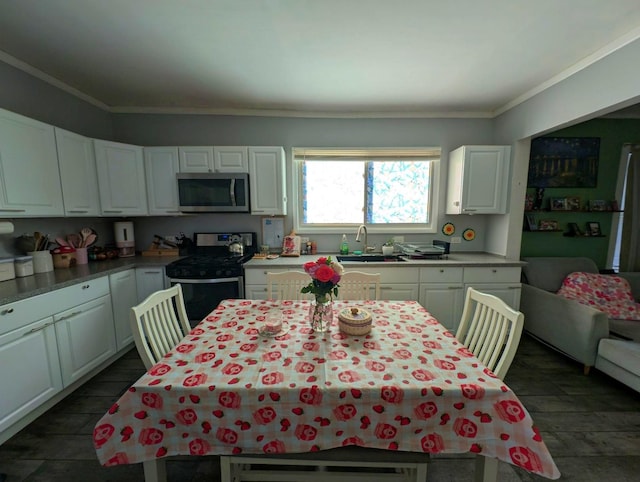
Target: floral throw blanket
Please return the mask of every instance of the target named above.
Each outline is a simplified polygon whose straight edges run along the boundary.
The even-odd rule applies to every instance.
[[[607,314],[609,318],[627,320],[640,320],[640,304],[634,301],[628,281],[623,278],[613,275],[605,275],[582,272],[574,272],[567,276],[557,294],[566,298],[575,300],[583,304],[589,305]]]

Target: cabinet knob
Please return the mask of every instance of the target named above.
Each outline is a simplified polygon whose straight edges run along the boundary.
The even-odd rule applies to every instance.
[[[90,285],[88,284],[84,285],[82,287],[83,290],[86,289],[90,288]]]
[[[1,315],[5,315],[10,314],[14,312],[14,309],[12,308],[8,309],[6,309],[1,311],[0,313]]]
[[[444,269],[440,269],[439,271],[440,273],[444,273]]]
[[[497,273],[497,269],[492,269],[493,274],[494,273]]]

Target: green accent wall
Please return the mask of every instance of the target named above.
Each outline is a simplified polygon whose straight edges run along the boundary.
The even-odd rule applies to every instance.
[[[606,268],[606,263],[611,231],[611,223],[613,216],[611,212],[570,212],[545,211],[536,213],[525,212],[525,223],[527,214],[532,214],[537,222],[543,219],[558,221],[558,228],[563,232],[523,232],[521,248],[521,256],[582,256],[592,258],[601,269]],[[592,120],[547,134],[545,137],[600,137],[600,154],[596,188],[546,188],[544,194],[544,206],[548,207],[550,197],[579,197],[583,206],[590,200],[605,200],[609,202],[615,198],[614,194],[616,185],[621,153],[623,144],[640,142],[640,120],[600,119]],[[568,231],[567,223],[575,222],[584,233],[586,229],[586,222],[599,221],[604,237],[591,238],[583,237],[567,237],[562,234]],[[527,194],[535,197],[535,189],[527,187]]]

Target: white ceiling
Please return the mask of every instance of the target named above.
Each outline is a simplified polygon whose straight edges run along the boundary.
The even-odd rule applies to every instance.
[[[278,115],[458,115],[490,117],[522,101],[630,41],[640,37],[640,0],[625,0],[327,0],[0,0],[0,59],[38,75],[112,112],[171,112],[268,113]]]

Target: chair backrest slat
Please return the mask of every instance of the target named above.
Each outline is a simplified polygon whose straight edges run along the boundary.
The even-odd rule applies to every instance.
[[[457,339],[500,378],[504,378],[511,364],[521,337],[524,321],[524,315],[520,312],[513,309],[496,296],[480,292],[472,288],[468,288],[463,311],[462,319],[456,335]]]
[[[342,276],[339,283],[339,289],[338,298],[342,300],[376,300],[380,298],[380,273],[368,273],[356,271],[345,271]]]
[[[301,289],[309,284],[312,280],[310,275],[302,271],[287,271],[285,272],[267,272],[267,298],[277,300],[292,300],[313,299],[313,294],[302,294]]]
[[[191,330],[184,303],[181,285],[177,284],[170,288],[153,293],[138,305],[131,309],[130,320],[136,347],[147,369],[153,366],[182,340]]]

